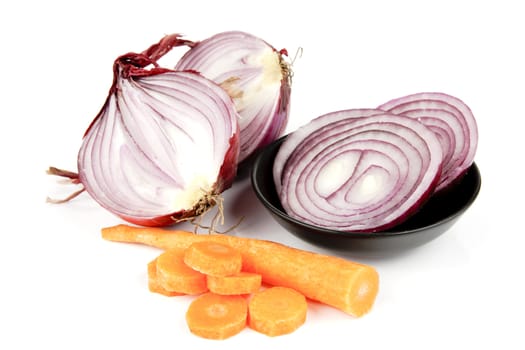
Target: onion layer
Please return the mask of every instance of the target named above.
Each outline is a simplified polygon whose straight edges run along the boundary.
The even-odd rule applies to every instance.
[[[457,98],[443,93],[425,92],[410,95],[394,99],[381,105],[377,108],[397,114],[402,114],[416,119],[425,124],[435,132],[441,143],[444,154],[443,172],[436,190],[444,189],[463,174],[472,165],[478,142],[477,124],[470,109],[464,102]]]
[[[290,74],[290,68],[283,58],[284,50],[278,51],[266,42],[250,34],[238,31],[231,31],[217,34],[205,40],[189,45],[191,49],[180,59],[175,68],[177,70],[195,70],[222,86],[234,100],[236,108],[239,113],[240,139],[240,150],[239,161],[245,160],[257,150],[273,141],[282,135],[288,123],[291,91]]]
[[[236,173],[239,150],[238,116],[232,100],[223,89],[213,82],[194,72],[180,72],[158,67],[155,61],[176,45],[183,43],[176,35],[167,37],[141,54],[129,53],[118,58],[114,64],[114,81],[105,104],[86,132],[78,156],[79,179],[87,191],[100,205],[131,223],[149,226],[160,226],[191,218],[201,214],[216,203],[216,196],[231,186]]]
[[[406,219],[432,194],[441,173],[443,154],[441,145],[435,133],[418,121],[409,117],[372,109],[357,109],[330,113],[317,118],[288,136],[281,146],[274,163],[273,173],[281,202],[286,212],[294,218],[321,227],[343,231],[372,232],[389,228]]]

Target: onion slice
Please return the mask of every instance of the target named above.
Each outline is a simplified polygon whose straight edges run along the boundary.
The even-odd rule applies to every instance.
[[[279,197],[285,211],[293,218],[317,226],[341,231],[372,232],[386,229],[406,220],[433,193],[441,172],[443,156],[441,145],[436,134],[423,124],[412,118],[374,109],[355,109],[330,113],[317,118],[289,135],[280,148],[274,163],[273,173]]]
[[[248,33],[237,31],[227,31],[190,45],[191,49],[186,52],[176,65],[175,70],[195,70],[222,86],[234,100],[236,108],[239,113],[240,139],[240,149],[239,162],[245,160],[257,150],[270,143],[282,135],[288,123],[289,115],[291,88],[291,74],[289,64],[284,60],[285,50],[278,51],[265,41]]]
[[[422,92],[394,99],[383,104],[377,108],[393,113],[405,115],[416,119],[428,126],[436,133],[441,143],[444,154],[443,172],[436,191],[444,189],[457,179],[461,177],[473,163],[478,141],[478,133],[476,121],[471,110],[462,100],[444,93],[432,92]]]
[[[184,43],[176,35],[165,38],[141,54],[129,53],[118,58],[114,64],[114,81],[105,104],[86,132],[78,156],[79,179],[93,199],[106,209],[132,223],[148,226],[161,226],[196,217],[217,203],[217,196],[231,185],[236,174],[239,149],[238,115],[231,99],[223,89],[210,80],[194,72],[181,72],[159,67],[155,61],[173,47]]]

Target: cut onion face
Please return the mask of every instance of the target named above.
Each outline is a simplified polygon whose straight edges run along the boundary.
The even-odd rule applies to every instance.
[[[236,174],[239,149],[238,115],[231,99],[223,89],[210,80],[194,72],[178,72],[157,67],[152,58],[169,51],[168,42],[162,41],[144,54],[129,54],[119,57],[114,63],[114,82],[104,106],[85,134],[78,156],[79,179],[87,191],[100,205],[129,222],[147,226],[161,226],[188,219],[200,215],[216,203],[217,196],[231,185]],[[150,70],[145,66],[154,66]]]
[[[414,94],[395,99],[383,104],[377,108],[393,113],[405,115],[416,119],[423,123],[433,130],[439,138],[444,154],[443,172],[436,190],[444,189],[457,179],[461,177],[473,163],[478,141],[478,133],[476,121],[470,109],[464,102],[457,98],[443,93],[428,92]]]
[[[383,114],[384,111],[377,109],[352,109],[339,112],[330,113],[318,118],[312,120],[307,124],[298,129],[293,132],[293,137],[287,137],[286,141],[281,145],[278,153],[274,161],[273,172],[273,177],[277,192],[281,192],[282,173],[286,163],[291,156],[297,158],[309,150],[298,148],[301,143],[314,142],[318,133],[326,129],[331,129],[343,125],[348,125],[348,118],[356,118],[368,116],[376,114]]]
[[[275,140],[282,135],[288,123],[291,91],[290,74],[290,68],[283,58],[284,50],[278,51],[266,42],[250,34],[237,31],[231,31],[217,34],[205,40],[192,44],[190,49],[180,60],[174,69],[179,70],[195,70],[223,87],[233,99],[239,115],[240,139],[240,149],[239,162],[245,160],[257,150]]]
[[[373,232],[383,230],[402,222],[418,209],[433,192],[441,174],[443,156],[442,147],[437,136],[432,130],[413,118],[373,109],[357,109],[330,113],[317,118],[288,136],[281,146],[274,163],[273,173],[279,197],[285,211],[293,218],[316,226],[334,230],[354,232]]]

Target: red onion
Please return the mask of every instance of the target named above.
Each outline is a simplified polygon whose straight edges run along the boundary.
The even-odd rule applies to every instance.
[[[239,162],[245,160],[257,150],[278,138],[285,130],[288,120],[291,89],[290,68],[283,58],[285,50],[278,51],[266,42],[250,34],[238,31],[231,31],[217,34],[200,42],[188,44],[191,48],[180,60],[176,66],[175,70],[195,70],[222,86],[231,96],[239,113],[240,139],[240,149]]]
[[[87,191],[100,205],[129,222],[147,226],[161,226],[198,216],[217,203],[218,195],[231,185],[236,174],[239,150],[238,115],[232,100],[221,87],[197,73],[176,71],[159,67],[156,61],[174,46],[186,43],[176,35],[166,37],[141,54],[129,53],[118,58],[114,64],[114,80],[105,104],[86,132],[78,156],[78,178]]]
[[[279,149],[273,169],[278,194],[284,209],[291,217],[317,226],[341,231],[372,232],[389,228],[404,220],[417,210],[420,206],[433,192],[441,173],[443,154],[439,140],[435,133],[415,119],[375,109],[356,109],[330,113],[317,118],[288,136]]]
[[[381,105],[379,109],[398,114],[402,114],[419,120],[433,130],[437,135],[441,143],[444,154],[443,172],[436,190],[438,191],[447,187],[455,180],[459,178],[470,167],[473,162],[478,140],[477,124],[470,109],[464,102],[457,98],[446,94],[432,92],[434,93],[418,93],[395,99]]]

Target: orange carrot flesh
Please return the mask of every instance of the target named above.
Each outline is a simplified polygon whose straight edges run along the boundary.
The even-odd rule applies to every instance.
[[[194,295],[203,293],[208,291],[206,279],[206,275],[199,272],[186,265],[183,260],[184,252],[178,249],[169,249],[158,256],[156,260],[157,277],[160,285],[166,290],[186,294]]]
[[[228,245],[210,241],[202,241],[191,244],[186,250],[184,256],[184,261],[187,265],[196,270],[207,275],[218,276],[228,276],[240,272],[242,267],[242,256],[240,252]]]
[[[198,297],[191,302],[186,314],[186,321],[189,328],[192,333],[201,337],[209,339],[225,339],[239,333],[246,327],[247,321],[247,303],[246,299],[240,296],[224,296],[208,292]]]
[[[356,317],[362,316],[371,310],[376,298],[379,288],[379,276],[376,270],[371,266],[350,261],[342,258],[301,250],[270,241],[220,234],[202,235],[184,231],[174,231],[159,228],[137,227],[126,225],[119,225],[102,229],[102,237],[107,240],[120,242],[139,243],[163,249],[178,248],[186,249],[193,243],[201,241],[210,241],[229,245],[241,252],[243,261],[243,270],[260,274],[263,282],[270,285],[290,287],[311,299],[330,305]]]
[[[307,305],[306,298],[301,294],[291,288],[283,287],[272,287],[254,294],[250,300],[248,307],[249,319],[248,323],[249,327],[261,333],[271,336],[277,336],[291,333],[305,323],[307,314]]]
[[[254,293],[260,289],[262,282],[262,276],[259,274],[248,272],[240,272],[230,276],[215,276],[207,275],[207,285],[209,290],[217,294],[226,295],[241,295]]]
[[[148,288],[150,292],[157,293],[166,296],[179,296],[184,294],[173,291],[169,291],[162,287],[158,280],[156,264],[157,264],[157,258],[148,263],[147,267],[148,279]]]

